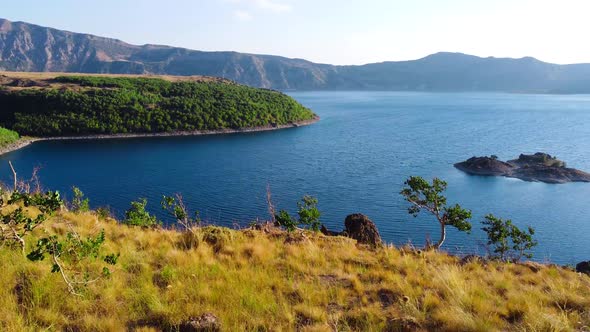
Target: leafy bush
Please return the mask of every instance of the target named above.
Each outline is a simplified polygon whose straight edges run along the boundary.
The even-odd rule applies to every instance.
[[[275,215],[276,224],[284,228],[290,232],[295,230],[298,225],[303,225],[314,231],[319,231],[321,224],[319,219],[321,214],[317,207],[318,201],[317,199],[306,194],[297,204],[298,208],[298,213],[299,219],[295,220],[287,211],[283,210],[279,211],[279,213]]]
[[[51,273],[59,273],[68,286],[68,290],[73,294],[78,295],[81,288],[92,282],[98,280],[101,276],[92,276],[90,271],[85,264],[80,264],[86,260],[98,259],[101,248],[105,240],[105,233],[102,229],[96,237],[90,237],[83,239],[76,233],[72,231],[67,233],[65,238],[61,238],[56,235],[47,236],[38,240],[35,247],[26,257],[32,261],[43,261],[46,256],[50,257],[52,266]],[[109,265],[115,265],[119,256],[113,254],[109,254],[102,260]],[[111,272],[109,268],[104,266],[101,274],[106,277],[110,276]]]
[[[528,227],[526,231],[520,229],[509,220],[498,218],[491,214],[488,214],[483,222],[485,226],[481,229],[486,232],[488,239],[488,245],[492,246],[493,250],[492,257],[506,261],[519,261],[524,257],[531,259],[534,256],[528,251],[539,243],[533,238],[535,232],[532,227]]]
[[[283,210],[282,210],[277,214],[275,215],[275,219],[278,226],[284,227],[287,231],[291,232],[295,230],[297,228],[298,222],[293,218],[290,215],[287,211]]]
[[[84,198],[84,194],[79,188],[74,186],[72,189],[73,191],[74,196],[71,203],[71,207],[73,211],[77,213],[84,212],[88,212],[90,209],[89,204],[89,200],[88,198]]]
[[[137,226],[144,227],[155,227],[161,224],[156,217],[149,214],[145,209],[147,201],[144,197],[138,201],[131,202],[131,208],[125,212],[125,218],[122,222],[127,225]]]
[[[201,223],[199,212],[195,212],[194,217],[189,217],[189,214],[184,204],[182,196],[177,193],[176,197],[164,196],[161,202],[162,208],[175,218],[176,222],[183,227],[184,231],[190,231],[194,227],[199,226]]]
[[[52,192],[51,191],[43,194],[39,193],[31,194],[27,193],[13,192],[6,203],[11,204],[23,205],[25,207],[35,206],[41,213],[33,217],[20,206],[13,210],[6,213],[1,209],[0,212],[0,243],[9,246],[19,246],[24,253],[26,246],[25,236],[30,233],[49,218],[47,217],[59,209],[60,209],[63,203],[58,192]],[[0,201],[2,205],[5,203]]]
[[[446,239],[446,226],[452,226],[461,231],[469,233],[472,227],[469,221],[472,215],[470,211],[463,208],[457,204],[453,206],[447,206],[447,199],[442,194],[446,189],[447,183],[435,177],[431,184],[420,176],[412,176],[405,182],[405,186],[400,193],[406,200],[412,204],[407,211],[416,218],[420,211],[424,210],[433,215],[438,222],[441,228],[441,233],[439,241],[431,247],[435,249],[440,248]]]
[[[309,226],[309,228],[315,231],[319,231],[321,225],[319,219],[321,214],[317,207],[318,201],[317,199],[308,195],[305,195],[300,202],[297,203],[298,207],[299,223],[305,225]]]

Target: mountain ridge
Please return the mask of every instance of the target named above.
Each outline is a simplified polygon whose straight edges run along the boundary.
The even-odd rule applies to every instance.
[[[71,72],[92,73],[173,75],[200,75],[221,77],[252,86],[282,90],[387,90],[410,91],[478,91],[539,93],[590,93],[590,63],[561,65],[544,62],[532,57],[513,58],[479,57],[462,53],[440,52],[415,60],[389,61],[359,65],[336,65],[316,63],[303,59],[228,51],[199,51],[186,48],[152,44],[132,45],[118,39],[61,30],[18,21],[14,22],[0,18],[0,71]]]

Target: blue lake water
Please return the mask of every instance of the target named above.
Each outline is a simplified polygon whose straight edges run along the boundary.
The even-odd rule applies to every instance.
[[[93,207],[108,205],[121,217],[131,200],[146,196],[149,210],[163,217],[159,203],[163,194],[182,193],[189,208],[199,210],[206,221],[213,224],[244,226],[257,217],[267,218],[265,194],[269,183],[276,206],[293,212],[301,195],[310,194],[318,198],[323,221],[329,228],[341,229],[346,215],[357,212],[365,213],[376,223],[384,239],[391,243],[423,245],[427,237],[438,238],[438,225],[426,215],[415,219],[407,214],[407,204],[398,193],[408,176],[440,177],[448,182],[449,203],[460,203],[474,212],[474,233],[468,235],[451,230],[444,248],[454,252],[469,253],[479,250],[485,241],[479,223],[487,212],[511,219],[519,226],[531,225],[536,228],[539,245],[534,252],[536,260],[568,264],[590,259],[590,184],[578,183],[559,185],[526,182],[514,179],[470,176],[455,169],[452,164],[472,156],[496,154],[502,159],[512,159],[522,153],[547,152],[567,161],[569,166],[590,171],[590,96],[567,96],[472,93],[338,92],[299,92],[290,94],[321,116],[322,120],[311,126],[270,132],[213,136],[41,142],[0,157],[0,173],[5,181],[11,181],[7,160],[14,163],[20,175],[29,175],[34,166],[42,166],[41,180],[45,187],[60,190],[68,197],[72,185],[80,187],[90,199]]]

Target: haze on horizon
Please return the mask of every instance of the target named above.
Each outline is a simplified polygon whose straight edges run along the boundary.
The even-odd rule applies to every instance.
[[[301,58],[315,62],[335,64],[362,64],[375,62],[417,59],[441,51],[460,52],[479,56],[516,57],[532,56],[541,60],[560,64],[590,62],[590,44],[583,42],[585,32],[590,30],[590,21],[586,17],[590,10],[590,0],[568,0],[560,3],[547,0],[503,0],[487,1],[451,0],[447,1],[427,0],[404,1],[400,0],[341,1],[283,0],[141,0],[116,1],[112,0],[85,2],[73,0],[55,0],[50,2],[29,0],[3,3],[0,17],[15,21],[22,21],[54,28],[115,38],[134,44],[161,44],[206,51],[233,51]]]

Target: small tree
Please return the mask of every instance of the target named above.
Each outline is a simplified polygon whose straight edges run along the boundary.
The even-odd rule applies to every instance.
[[[122,222],[127,225],[145,227],[155,227],[161,224],[156,217],[149,214],[145,209],[147,203],[147,199],[142,198],[138,201],[132,201],[130,209],[125,212],[125,218]]]
[[[483,223],[486,226],[481,229],[486,232],[488,239],[487,244],[493,247],[493,252],[492,256],[501,260],[508,261],[519,262],[523,257],[530,258],[534,257],[529,251],[539,243],[533,238],[535,232],[532,227],[528,227],[526,231],[520,229],[509,220],[498,218],[491,214],[487,214]]]
[[[87,212],[90,210],[89,205],[89,200],[88,198],[84,198],[84,194],[79,188],[74,186],[72,189],[74,196],[72,200],[71,205],[72,211],[76,212],[77,213],[83,212]]]
[[[319,231],[321,225],[319,220],[321,213],[317,208],[318,200],[312,196],[306,195],[297,203],[299,220],[294,219],[287,211],[283,210],[279,211],[275,216],[276,223],[280,226],[284,227],[290,232],[295,230],[298,225],[303,225],[314,231]]]
[[[163,209],[176,219],[177,223],[183,227],[185,231],[192,231],[193,228],[199,226],[201,222],[200,216],[198,211],[195,213],[193,218],[189,217],[189,214],[184,204],[182,196],[177,193],[175,197],[163,196],[161,203]]]
[[[100,274],[93,276],[87,265],[81,263],[84,261],[99,258],[100,250],[105,240],[105,233],[102,229],[97,236],[83,239],[74,231],[70,230],[64,238],[53,235],[39,239],[35,247],[27,256],[30,261],[40,261],[44,260],[46,256],[50,257],[52,266],[51,273],[59,273],[66,284],[70,293],[76,295],[81,296],[79,292],[81,288],[104,277],[109,277],[111,273],[110,269],[104,265]],[[115,265],[120,255],[110,254],[102,258],[106,264]]]
[[[442,194],[446,189],[447,183],[435,177],[431,184],[420,176],[411,176],[404,184],[405,186],[400,193],[406,200],[412,204],[408,209],[408,212],[415,217],[423,210],[427,211],[435,217],[439,224],[441,232],[439,240],[436,244],[432,245],[432,248],[437,249],[442,246],[446,238],[446,226],[452,226],[461,231],[469,233],[472,227],[469,221],[472,215],[470,210],[466,210],[457,204],[453,206],[447,206],[447,199]]]
[[[6,244],[10,246],[16,245],[20,247],[24,255],[26,246],[25,237],[41,224],[46,221],[51,214],[60,209],[63,203],[58,192],[37,193],[33,194],[13,192],[6,203],[20,205],[15,209],[6,213],[0,209],[0,244]],[[41,213],[33,217],[22,207],[36,207]],[[0,200],[0,206],[4,203]]]
[[[314,231],[319,231],[321,225],[319,219],[321,214],[317,207],[318,201],[317,199],[309,195],[305,195],[300,202],[297,203],[298,207],[299,223],[307,226]]]

